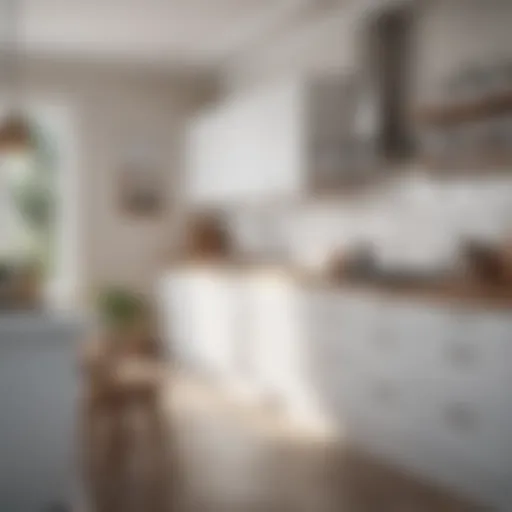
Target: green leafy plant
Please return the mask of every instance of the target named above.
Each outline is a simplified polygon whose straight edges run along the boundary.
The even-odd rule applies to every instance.
[[[33,256],[42,262],[44,267],[44,273],[50,273],[53,268],[55,238],[54,233],[55,226],[56,176],[56,165],[58,158],[51,136],[42,124],[38,123],[36,119],[30,119],[30,125],[33,142],[33,149],[29,166],[29,172],[22,174],[22,178],[10,183],[10,191],[18,212],[23,220],[25,229],[30,235],[30,250]]]
[[[104,326],[110,328],[127,328],[144,315],[146,310],[146,304],[144,300],[140,295],[125,289],[116,287],[112,287],[105,290],[99,294],[97,305],[99,315]]]

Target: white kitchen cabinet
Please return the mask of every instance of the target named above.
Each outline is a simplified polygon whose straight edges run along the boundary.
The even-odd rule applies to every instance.
[[[250,309],[248,336],[252,363],[252,373],[255,385],[263,396],[274,400],[283,406],[292,414],[305,417],[317,412],[315,397],[316,390],[309,371],[310,348],[306,334],[302,310],[303,301],[302,290],[292,280],[277,274],[259,275],[255,273],[246,284]]]
[[[164,278],[161,284],[160,295],[162,303],[161,315],[167,341],[177,364],[222,379],[236,378],[240,338],[239,333],[239,283],[229,271],[210,270],[207,266],[201,269],[174,271]]]
[[[188,297],[189,303],[191,362],[214,369],[220,375],[235,376],[252,387],[258,397],[272,398],[298,417],[330,420],[344,438],[410,472],[457,491],[496,510],[507,511],[511,496],[508,483],[512,476],[512,401],[508,392],[512,384],[509,364],[512,353],[512,318],[509,312],[490,312],[476,306],[448,307],[426,299],[409,300],[375,293],[370,290],[309,288],[302,286],[291,277],[276,271],[231,272],[213,267],[209,270],[193,269],[187,277],[188,296],[176,289],[177,296]],[[179,322],[177,308],[173,319]]]
[[[241,274],[235,271],[207,266],[203,268],[173,271],[162,280],[160,292],[162,319],[166,337],[176,362],[190,370],[198,370],[217,377],[218,382],[228,383],[245,394],[259,400],[269,400],[281,405],[291,413],[304,416],[316,413],[315,398],[318,391],[314,382],[310,380],[309,363],[311,347],[307,338],[303,317],[303,295],[301,289],[289,278],[270,272]]]
[[[173,360],[178,366],[185,365],[189,366],[193,365],[194,359],[193,355],[194,351],[192,331],[193,312],[192,298],[188,284],[188,276],[187,272],[182,271],[178,272],[171,272],[164,277],[159,284],[158,294],[160,299],[160,313],[161,327],[168,345],[168,350]]]
[[[343,176],[341,169],[341,151],[346,132],[348,108],[343,99],[343,82],[337,77],[289,79],[228,100],[193,120],[190,127],[188,141],[187,194],[190,201],[198,203],[210,203],[290,197],[312,192],[321,187],[331,187],[340,183]]]
[[[443,485],[497,510],[508,510],[511,496],[508,483],[512,475],[512,460],[510,447],[512,439],[512,402],[507,391],[512,383],[509,364],[512,352],[511,337],[512,318],[509,313],[492,313],[476,307],[443,307],[427,300],[408,301],[388,297],[380,301],[374,293],[325,291],[310,294],[308,328],[312,346],[319,346],[311,366],[321,392],[326,413],[337,422],[339,432],[347,432],[350,439],[362,448],[406,469],[413,473]]]

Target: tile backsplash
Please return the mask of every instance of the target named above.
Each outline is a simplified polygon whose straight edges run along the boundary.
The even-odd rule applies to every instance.
[[[249,211],[238,213],[232,227],[235,240],[243,252],[264,255],[277,250],[291,262],[305,266],[321,266],[334,251],[349,249],[360,243],[370,243],[374,248],[381,264],[386,267],[400,266],[423,270],[433,270],[453,267],[457,262],[457,253],[460,242],[467,237],[491,242],[512,235],[512,176],[464,178],[435,178],[420,174],[412,174],[398,178],[369,194],[341,197],[334,200],[310,200],[304,203],[286,206],[253,208]]]

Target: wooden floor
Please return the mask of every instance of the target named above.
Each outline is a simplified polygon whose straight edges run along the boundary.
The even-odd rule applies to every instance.
[[[261,411],[249,406],[241,408],[225,397],[190,379],[176,378],[169,381],[161,411],[133,411],[128,421],[113,426],[107,417],[96,419],[96,432],[88,441],[91,512],[419,512],[469,512],[477,509],[364,457],[347,448],[338,447],[330,439],[293,426],[274,413]]]

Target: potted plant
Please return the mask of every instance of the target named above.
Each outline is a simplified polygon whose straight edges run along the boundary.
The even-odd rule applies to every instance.
[[[147,319],[148,315],[148,308],[145,300],[135,292],[119,287],[109,287],[100,292],[96,298],[95,308],[98,319],[99,330],[96,336],[89,339],[84,347],[83,363],[93,402],[109,396],[113,393],[117,393],[118,385],[119,371],[132,356],[137,356],[147,341],[149,332]]]
[[[110,347],[120,354],[125,354],[138,350],[149,335],[149,309],[147,303],[139,294],[120,287],[111,287],[100,293],[97,302],[97,310],[103,335],[114,346]]]

